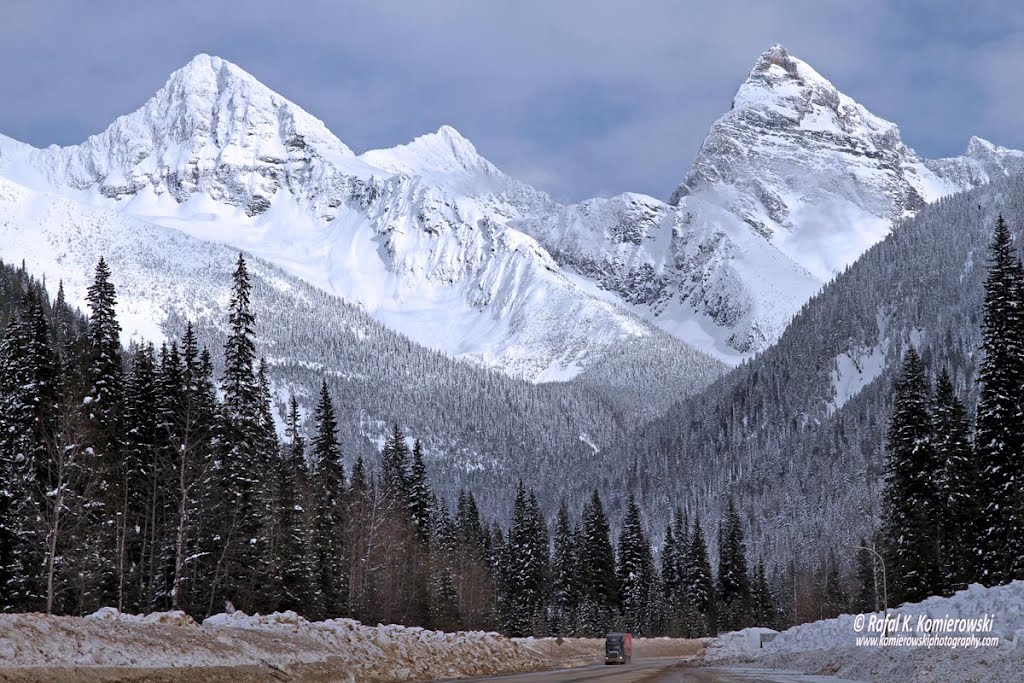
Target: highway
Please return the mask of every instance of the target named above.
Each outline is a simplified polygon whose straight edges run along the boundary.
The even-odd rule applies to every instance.
[[[600,683],[797,683],[805,682],[825,683],[830,680],[840,681],[821,676],[807,677],[791,673],[759,672],[752,670],[735,670],[692,667],[678,659],[648,659],[635,661],[627,665],[612,665],[596,664],[575,668],[528,673],[510,674],[464,679],[459,679],[457,683],[582,683],[595,680]],[[438,681],[437,683],[456,683],[456,681]]]

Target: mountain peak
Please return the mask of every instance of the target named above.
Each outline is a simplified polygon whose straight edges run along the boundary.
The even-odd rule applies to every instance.
[[[479,154],[475,146],[456,129],[449,125],[443,125],[435,132],[422,135],[415,138],[409,143],[391,148],[372,150],[361,155],[361,159],[372,166],[399,173],[407,173],[421,176],[439,173],[464,175],[468,173],[491,175],[501,175],[500,171]]]
[[[268,87],[242,68],[221,57],[200,53],[179,69],[172,72],[164,86],[138,111],[128,117],[148,116],[155,112],[164,119],[172,136],[179,142],[212,134],[214,144],[218,146],[240,142],[243,137],[270,139],[288,137],[285,143],[300,138],[324,153],[339,153],[345,156],[353,155],[350,149],[329,131],[323,122]]]

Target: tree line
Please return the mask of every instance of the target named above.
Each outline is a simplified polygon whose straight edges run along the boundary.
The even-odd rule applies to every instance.
[[[514,635],[595,635],[619,627],[636,633],[698,636],[757,623],[774,624],[779,619],[762,563],[748,568],[741,521],[732,503],[718,534],[718,575],[713,575],[702,525],[677,509],[657,553],[633,496],[628,502],[616,546],[597,490],[575,519],[563,501],[551,534],[535,493],[519,482],[506,523],[484,520],[472,492],[463,490],[451,505],[430,486],[422,445],[393,424],[375,464],[358,457],[347,472],[338,433],[338,414],[325,381],[309,417],[291,394],[278,427],[266,362],[257,355],[251,287],[245,260],[240,254],[233,276],[222,374],[216,378],[210,350],[200,347],[191,324],[177,342],[122,348],[112,273],[101,258],[87,296],[89,315],[85,319],[65,302],[62,285],[51,303],[42,284],[5,265],[1,281],[8,304],[0,312],[6,324],[0,348],[0,602],[2,610],[81,615],[109,605],[130,613],[179,608],[199,618],[230,607],[256,613],[292,609],[312,619],[351,616],[369,622],[400,623],[444,629],[488,628]]]
[[[988,269],[984,287],[981,358],[976,387],[960,387],[961,391],[978,395],[973,426],[969,412],[946,368],[940,369],[933,388],[920,354],[912,347],[907,349],[894,389],[893,413],[888,427],[886,485],[883,495],[883,523],[878,544],[890,577],[891,602],[916,601],[931,595],[947,595],[974,582],[996,585],[1024,577],[1024,419],[1024,270],[1005,219],[998,217],[989,248]],[[875,562],[864,549],[856,561],[864,583],[870,580]]]

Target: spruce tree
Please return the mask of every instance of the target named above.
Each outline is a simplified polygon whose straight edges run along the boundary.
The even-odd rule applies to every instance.
[[[719,534],[719,564],[718,589],[719,627],[728,631],[741,629],[750,625],[752,608],[749,578],[741,519],[731,498]]]
[[[706,544],[699,516],[694,521],[690,545],[686,560],[686,581],[687,599],[695,619],[689,633],[689,637],[699,637],[712,636],[717,633],[717,603],[713,578]]]
[[[381,459],[381,482],[384,493],[396,509],[408,509],[410,498],[409,459],[409,450],[403,433],[398,424],[394,423],[390,432],[384,443]]]
[[[966,588],[968,584],[977,580],[977,558],[974,548],[979,531],[981,489],[964,405],[957,396],[948,373],[944,368],[937,381],[933,407],[937,468],[935,482],[939,497],[936,510],[941,528],[940,549],[942,564],[942,584],[947,593]]]
[[[312,614],[319,607],[313,603],[313,577],[315,568],[310,556],[310,534],[306,526],[306,511],[304,507],[304,493],[308,485],[305,458],[305,441],[300,432],[301,421],[297,400],[293,394],[289,397],[288,412],[286,418],[286,441],[275,463],[274,479],[277,485],[273,501],[273,511],[276,516],[272,541],[271,576],[272,597],[277,610],[292,610],[305,614]]]
[[[86,372],[89,393],[84,400],[89,427],[87,453],[90,460],[83,468],[92,476],[85,495],[85,507],[90,510],[93,521],[87,525],[90,533],[76,554],[82,572],[93,578],[84,584],[85,593],[81,598],[87,611],[101,606],[119,604],[121,581],[119,562],[122,536],[119,532],[119,510],[124,494],[121,486],[120,465],[122,438],[122,414],[124,390],[124,377],[119,336],[121,329],[116,316],[116,294],[109,267],[101,256],[95,270],[94,281],[87,291],[87,300],[90,311],[88,330],[89,351]]]
[[[755,626],[775,628],[777,619],[772,594],[767,579],[763,560],[759,560],[751,580],[753,612],[753,622]]]
[[[430,535],[431,513],[430,508],[431,504],[430,500],[431,494],[427,480],[426,469],[423,459],[422,445],[419,439],[415,439],[411,466],[408,479],[408,510],[410,519],[421,541],[428,542]]]
[[[906,353],[900,375],[896,382],[893,412],[889,428],[887,444],[886,486],[883,499],[885,548],[893,570],[891,576],[894,594],[904,601],[917,601],[941,591],[938,495],[935,476],[939,469],[935,454],[928,384],[921,359],[912,347]]]
[[[428,609],[431,628],[450,632],[461,630],[463,626],[455,575],[456,531],[445,503],[439,500],[428,506],[430,517],[428,524],[429,554]]]
[[[342,616],[348,612],[348,577],[345,561],[344,537],[346,496],[344,468],[341,450],[337,435],[338,427],[333,404],[327,385],[324,380],[314,414],[315,433],[311,443],[313,474],[317,513],[314,530],[313,553],[317,569],[317,588],[323,607],[324,617],[331,618]],[[368,487],[361,457],[352,472],[352,496],[362,499]]]
[[[585,635],[595,636],[604,633],[612,626],[613,620],[620,607],[614,553],[611,543],[609,526],[599,494],[596,489],[584,509],[579,550],[580,574],[582,582],[581,626]]]
[[[544,604],[548,541],[546,528],[533,495],[529,494],[520,480],[517,489],[507,541],[503,548],[501,566],[501,602],[499,608],[505,633],[511,636],[520,637],[534,634],[540,610]]]
[[[989,268],[985,284],[982,351],[983,355],[979,371],[980,389],[977,412],[975,441],[984,503],[977,542],[980,579],[987,585],[1002,584],[1014,577],[1014,563],[1022,556],[1020,520],[1022,510],[1019,503],[1024,464],[1020,455],[1024,450],[1024,422],[1021,403],[1021,388],[1024,384],[1024,304],[1021,269],[1008,226],[999,215],[989,250]],[[911,591],[912,596],[922,594],[916,583]]]
[[[552,588],[552,617],[551,634],[561,636],[570,636],[576,634],[580,597],[580,581],[575,533],[566,503],[563,498],[557,517],[551,570]]]
[[[221,533],[216,534],[218,547],[213,550],[218,559],[214,579],[220,595],[240,609],[252,611],[262,606],[265,596],[254,592],[266,560],[266,517],[264,473],[268,461],[265,401],[255,371],[254,315],[251,305],[251,286],[245,261],[241,253],[234,273],[229,309],[229,333],[224,347],[225,367],[221,382],[223,395],[221,435],[222,457],[217,474],[222,490],[218,514]],[[211,597],[211,609],[218,596],[214,593]]]
[[[638,636],[649,633],[652,627],[653,597],[651,593],[654,583],[653,560],[650,545],[643,530],[639,507],[634,496],[630,494],[619,540],[618,550],[617,577],[624,623],[626,630]]]
[[[117,510],[117,537],[119,585],[117,607],[122,610],[136,612],[150,608],[156,569],[152,556],[153,526],[164,520],[156,514],[158,499],[165,494],[159,481],[158,434],[159,425],[157,373],[154,349],[151,344],[133,354],[130,371],[125,383],[124,432],[118,485],[121,495]]]

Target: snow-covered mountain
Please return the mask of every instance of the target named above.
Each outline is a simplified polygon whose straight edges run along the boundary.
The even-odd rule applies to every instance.
[[[651,335],[654,329],[622,309],[589,293],[572,281],[533,238],[508,226],[515,204],[544,205],[547,197],[502,175],[453,129],[445,127],[406,146],[357,156],[319,121],[236,66],[218,58],[200,54],[178,72],[140,109],[116,120],[107,130],[74,147],[35,149],[8,139],[0,140],[0,174],[37,190],[64,194],[80,202],[108,207],[203,239],[229,243],[264,258],[328,292],[358,304],[387,325],[430,347],[539,381],[570,378],[617,347]],[[697,355],[680,344],[679,353]]]
[[[939,197],[1024,170],[1024,153],[972,138],[964,156],[932,161],[923,159],[902,142],[897,126],[876,116],[838,90],[811,67],[775,45],[761,56],[737,93],[729,111],[713,124],[688,174],[668,203],[633,193],[574,205],[521,228],[536,237],[560,263],[616,296],[619,301],[675,335],[728,361],[762,350],[778,339],[795,312],[827,281],[888,234],[893,225]]]
[[[381,322],[426,346],[537,381],[569,379],[640,341],[652,342],[655,325],[683,342],[674,352],[707,363],[694,348],[731,363],[769,347],[782,333],[794,314],[825,282],[889,232],[893,224],[941,196],[1024,170],[1024,154],[972,138],[963,157],[924,161],[901,141],[897,127],[867,111],[778,45],[763,53],[738,91],[730,111],[714,123],[690,171],[669,202],[631,193],[565,206],[501,171],[448,125],[402,146],[356,154],[318,120],[222,58],[199,55],[179,71],[144,105],[78,146],[36,149],[0,136],[0,174],[25,186],[112,209],[207,240],[222,242],[258,255],[319,288],[357,304]]]

